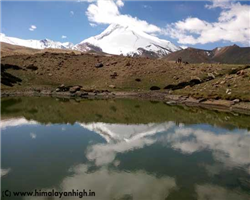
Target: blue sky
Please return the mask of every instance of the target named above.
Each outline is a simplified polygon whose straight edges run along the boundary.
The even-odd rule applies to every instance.
[[[41,1],[37,2],[31,1],[21,2],[5,1],[1,3],[1,16],[2,14],[1,32],[8,36],[26,39],[42,39],[47,38],[56,41],[64,42],[68,41],[76,44],[87,38],[101,33],[109,24],[108,18],[103,22],[97,19],[90,19],[91,12],[88,16],[86,13],[92,3],[95,7],[96,2],[83,2],[71,1],[57,2]],[[191,30],[191,36],[196,37],[206,32],[207,28],[211,25],[215,30],[216,26],[213,23],[217,22],[222,12],[237,13],[232,11],[237,6],[231,7],[215,6],[212,8],[207,8],[206,5],[213,5],[213,3],[208,1],[175,1],[124,1],[122,6],[116,6],[119,11],[119,16],[130,16],[139,20],[144,20],[149,24],[159,27],[162,30],[154,32],[154,29],[150,34],[156,35],[161,38],[169,40],[177,45],[191,46],[196,48],[211,49],[220,46],[231,45],[235,43],[241,46],[248,46],[249,43],[243,42],[247,39],[243,39],[239,41],[230,35],[226,41],[219,38],[213,39],[207,41],[202,38],[194,40],[183,39],[183,34],[189,34]],[[188,30],[190,29],[180,30],[177,24],[181,21],[188,25],[191,22],[201,23],[202,29]],[[240,6],[250,5],[248,1],[240,2]],[[37,28],[32,29],[30,25],[33,25]],[[67,36],[67,38],[62,38],[62,35]],[[94,28],[89,24],[95,24]],[[248,13],[248,7],[245,7]],[[102,7],[101,10],[106,9]]]

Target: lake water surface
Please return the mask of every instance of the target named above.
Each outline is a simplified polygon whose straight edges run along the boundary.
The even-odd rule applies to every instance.
[[[192,108],[165,105],[161,102],[130,100],[76,100],[49,98],[7,98],[1,100],[1,167],[2,191],[39,191],[56,192],[85,191],[92,196],[84,196],[83,199],[114,200],[122,199],[131,200],[159,200],[163,199],[172,200],[250,200],[250,116],[236,115]],[[15,197],[12,193],[12,198],[2,197],[2,199],[58,199],[54,197]],[[74,197],[65,196],[61,199],[74,199]]]

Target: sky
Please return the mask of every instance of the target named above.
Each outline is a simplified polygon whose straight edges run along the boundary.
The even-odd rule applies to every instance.
[[[82,0],[74,1],[1,1],[1,32],[7,36],[25,39],[49,39],[62,42],[71,42],[75,44],[79,43],[85,39],[99,34],[107,28],[110,24],[114,23],[126,26],[130,26],[138,30],[170,41],[179,46],[187,46],[205,49],[212,49],[216,47],[231,45],[236,44],[240,46],[250,46],[250,1],[211,0],[207,1],[135,1],[113,0]]]

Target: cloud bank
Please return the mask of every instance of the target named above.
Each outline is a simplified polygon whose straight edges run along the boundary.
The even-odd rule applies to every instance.
[[[162,30],[160,28],[155,25],[149,23],[145,21],[129,15],[124,15],[120,13],[119,8],[123,7],[125,3],[121,0],[113,1],[115,0],[104,0],[106,1],[101,0],[97,0],[89,5],[86,14],[88,18],[91,23],[102,24],[118,24],[124,26],[130,26],[138,30],[139,31],[143,31],[149,33],[154,33],[159,32]]]
[[[250,43],[250,5],[243,5],[239,3],[233,3],[228,1],[224,1],[214,0],[212,5],[206,5],[206,9],[213,9],[218,7],[222,10],[218,19],[216,22],[208,22],[199,18],[189,17],[185,19],[171,24],[167,26],[167,28],[164,33],[175,39],[181,44],[192,44],[190,45],[212,43],[222,41],[228,41],[234,43],[240,43],[249,47]]]

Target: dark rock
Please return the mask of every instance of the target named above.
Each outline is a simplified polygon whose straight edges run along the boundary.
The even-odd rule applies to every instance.
[[[33,70],[34,71],[38,70],[38,67],[37,67],[33,65],[29,65],[28,67],[27,65],[27,69]]]
[[[4,85],[13,87],[12,86],[15,84],[20,84],[21,81],[22,83],[22,79],[19,78],[11,74],[6,72],[7,69],[19,70],[23,69],[21,67],[14,65],[5,64],[1,64],[1,83]]]
[[[109,76],[113,79],[114,79],[118,76],[117,72],[112,72],[114,73]]]
[[[176,85],[172,85],[172,84],[165,87],[164,89],[168,89],[169,91],[169,89],[174,90],[176,90],[184,88],[188,86],[193,87],[194,85],[198,85],[198,84],[202,83],[202,79],[201,81],[199,78],[195,78],[193,79],[188,82],[181,82]]]
[[[140,82],[141,82],[141,79],[140,78],[136,78],[135,81]]]
[[[132,63],[128,62],[127,61],[126,66],[131,66],[131,64]]]
[[[153,86],[149,89],[152,90],[160,90],[161,88],[157,86]]]
[[[88,93],[86,92],[82,93],[81,92],[81,96],[88,96]]]
[[[92,91],[97,94],[100,93],[100,92],[101,91],[97,90]]]
[[[1,64],[1,72],[3,72],[7,70],[8,69],[19,70],[23,69],[22,68],[16,65],[6,64]]]
[[[102,68],[104,65],[102,63],[98,63],[94,66],[97,68]]]
[[[11,87],[15,85],[13,84],[17,84],[23,81],[19,78],[10,74],[11,73],[3,72],[1,74],[1,83],[4,85],[9,86]]]

